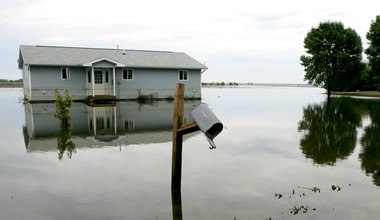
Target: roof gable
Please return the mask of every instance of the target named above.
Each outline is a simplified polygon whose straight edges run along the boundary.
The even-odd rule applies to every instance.
[[[101,58],[87,63],[85,63],[82,65],[87,67],[96,66],[100,67],[104,66],[112,66],[121,67],[125,67],[125,65],[116,61],[110,60],[112,59],[105,58]]]

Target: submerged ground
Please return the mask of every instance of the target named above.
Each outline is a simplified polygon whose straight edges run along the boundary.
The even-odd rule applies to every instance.
[[[323,90],[314,88],[253,87],[249,88],[203,88],[202,93],[203,99],[225,125],[224,131],[214,140],[218,148],[211,150],[204,136],[199,132],[185,137],[183,154],[181,207],[184,219],[295,219],[377,219],[380,205],[380,115],[380,103],[379,99],[335,97],[328,104]],[[3,88],[0,92],[1,113],[0,136],[0,212],[3,219],[172,219],[172,202],[170,187],[172,102],[155,102],[144,105],[120,102],[114,107],[92,108],[80,103],[74,104],[70,112],[72,119],[72,137],[73,149],[61,149],[59,121],[54,118],[55,104],[22,105],[22,89]],[[184,110],[188,114],[199,102],[187,102]]]

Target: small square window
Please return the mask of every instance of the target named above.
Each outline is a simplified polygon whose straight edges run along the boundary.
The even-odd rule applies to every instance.
[[[123,69],[123,80],[133,80],[134,78],[134,71],[131,69]]]
[[[188,79],[188,71],[186,70],[180,70],[179,73],[179,81],[187,81]]]
[[[70,78],[70,69],[67,67],[63,68],[61,68],[61,79],[64,80],[69,80]]]

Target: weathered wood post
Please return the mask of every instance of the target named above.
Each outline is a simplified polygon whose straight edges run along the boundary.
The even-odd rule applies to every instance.
[[[182,220],[182,205],[181,190],[172,189],[172,206],[173,220]]]
[[[181,188],[182,153],[182,149],[183,135],[191,133],[199,130],[198,125],[194,122],[190,122],[183,125],[184,109],[184,84],[177,84],[175,90],[175,94],[173,120],[173,134],[172,157],[172,189],[176,189],[180,190]]]
[[[183,122],[184,108],[184,84],[177,84],[175,89],[174,104],[173,130],[173,135],[172,158],[172,189],[180,190],[181,188],[182,153],[182,143],[183,135],[178,133],[178,129],[182,126]]]
[[[173,125],[173,139],[172,152],[172,180],[171,184],[172,202],[172,208],[173,220],[182,220],[182,212],[181,191],[181,184],[182,162],[182,147],[183,135],[180,133],[178,133],[178,129],[182,126],[183,122],[184,108],[184,84],[177,84],[175,89],[174,102]]]
[[[221,132],[223,128],[222,124],[207,106],[206,104],[201,104],[191,112],[196,122],[183,123],[184,111],[184,84],[177,84],[175,89],[174,102],[173,125],[173,134],[172,157],[172,179],[171,183],[173,220],[182,220],[181,186],[182,164],[182,149],[183,135],[191,133],[200,130],[205,134],[210,144],[214,147],[213,138]]]

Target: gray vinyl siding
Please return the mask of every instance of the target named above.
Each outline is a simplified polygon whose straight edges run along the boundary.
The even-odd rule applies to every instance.
[[[23,83],[24,93],[24,97],[28,99],[29,100],[31,100],[30,94],[30,90],[29,81],[30,81],[29,74],[29,65],[23,65],[22,74],[23,72]]]
[[[117,106],[118,118],[118,122],[117,122],[119,134],[130,132],[152,131],[169,130],[173,128],[173,102],[158,101],[151,105],[142,105],[136,102],[118,102]],[[196,106],[200,104],[200,100],[195,100],[191,101],[186,101],[184,104],[184,122],[186,123],[192,121],[190,113]],[[124,124],[131,120],[135,125],[133,129],[127,129]]]
[[[181,83],[185,84],[185,98],[201,98],[201,74],[200,70],[188,70],[189,74],[187,81],[179,81],[178,76],[178,69],[137,69],[129,68],[134,70],[134,80],[122,80],[122,69],[117,69],[116,72],[117,85],[116,90],[118,100],[119,99],[136,99],[139,95],[139,89],[143,95],[153,95],[154,98],[165,98],[174,97],[174,90],[177,83]]]
[[[82,100],[87,97],[86,92],[86,68],[80,67],[70,67],[70,80],[61,80],[61,67],[49,67],[31,66],[30,68],[31,74],[32,100],[55,100],[55,90],[59,90],[62,94],[66,89],[73,96],[74,100]]]
[[[28,131],[32,131],[34,132],[29,134],[29,137],[35,138],[48,137],[56,136],[60,129],[60,120],[54,117],[56,112],[55,103],[40,103],[38,104],[25,104],[25,116],[26,118]],[[70,115],[72,119],[71,126],[72,124],[72,133],[76,135],[83,134],[88,135],[88,118],[87,105],[80,103],[73,103],[72,107],[69,109]]]
[[[185,84],[185,98],[201,98],[201,70],[194,70],[180,69],[188,71],[188,80],[184,81],[179,81],[179,69],[154,69],[132,68],[134,73],[133,80],[123,80],[122,68],[115,68],[116,85],[116,99],[136,99],[141,95],[150,95],[154,98],[162,99],[163,98],[174,98],[174,90],[177,83],[181,83]],[[31,76],[32,98],[28,97],[29,100],[37,101],[50,100],[55,100],[55,90],[59,90],[62,95],[66,89],[76,100],[85,100],[87,96],[92,94],[91,83],[87,83],[87,70],[90,68],[82,67],[70,67],[70,80],[61,80],[61,67],[30,66]],[[107,87],[109,90],[105,94],[113,94],[112,76],[112,68],[106,68],[109,72],[109,83]],[[27,94],[29,90],[27,81],[25,82],[24,93]],[[24,71],[24,78],[28,81],[28,71],[26,67]],[[98,64],[104,66],[109,62],[99,62]]]

